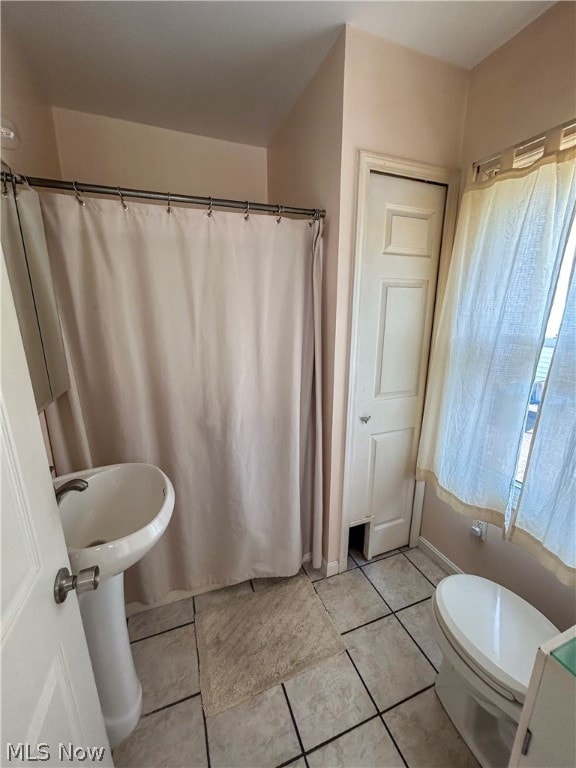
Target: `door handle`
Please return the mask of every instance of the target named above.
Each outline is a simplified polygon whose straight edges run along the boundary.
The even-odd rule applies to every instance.
[[[360,421],[365,424],[367,424],[371,418],[371,415],[367,415],[369,416],[362,416],[360,417]]]
[[[61,568],[57,573],[54,585],[54,596],[55,602],[59,604],[65,601],[69,591],[76,590],[78,594],[97,589],[99,584],[100,575],[99,566],[96,565],[92,567],[80,570],[78,574],[71,574],[67,567]]]

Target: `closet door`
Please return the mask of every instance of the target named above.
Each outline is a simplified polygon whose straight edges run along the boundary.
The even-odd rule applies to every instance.
[[[447,190],[447,186],[372,171],[370,175],[361,258],[357,316],[356,353],[351,372],[353,398],[351,402],[351,424],[347,444],[349,455],[346,504],[350,525],[367,522],[364,553],[367,558],[408,544],[415,488],[415,469],[423,406]]]

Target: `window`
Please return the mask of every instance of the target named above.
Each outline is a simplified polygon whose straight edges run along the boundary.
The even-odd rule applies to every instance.
[[[475,164],[473,170],[473,183],[480,183],[492,179],[501,172],[512,169],[519,169],[528,167],[542,158],[546,148],[546,143],[554,142],[553,150],[565,150],[576,146],[576,122],[571,122],[547,134],[543,134],[480,162]],[[551,133],[554,139],[548,138]]]
[[[519,490],[523,480],[533,436],[539,407],[541,402],[565,308],[571,274],[572,274],[576,251],[576,220],[571,226],[571,233],[568,239],[562,263],[550,314],[546,329],[545,337],[538,361],[536,372],[533,380],[522,440],[522,445],[516,475],[517,490]]]
[[[566,583],[576,583],[576,337],[576,284],[574,273],[576,182],[576,123],[569,124],[477,164],[475,177],[462,199],[446,291],[435,335],[417,466],[417,477],[431,483],[440,497],[462,514],[502,526],[507,537],[529,550]]]

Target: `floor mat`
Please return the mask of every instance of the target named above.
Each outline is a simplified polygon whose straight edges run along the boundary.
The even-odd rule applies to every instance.
[[[196,625],[202,697],[205,714],[211,716],[230,708],[330,657],[343,652],[345,648],[340,636],[307,576],[299,575],[252,594],[206,610],[196,616]]]

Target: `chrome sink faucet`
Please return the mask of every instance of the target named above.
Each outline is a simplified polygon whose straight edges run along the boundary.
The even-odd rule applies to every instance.
[[[56,489],[55,493],[57,504],[59,504],[63,496],[70,491],[75,491],[82,492],[88,488],[88,482],[80,478],[76,478],[68,481]]]

